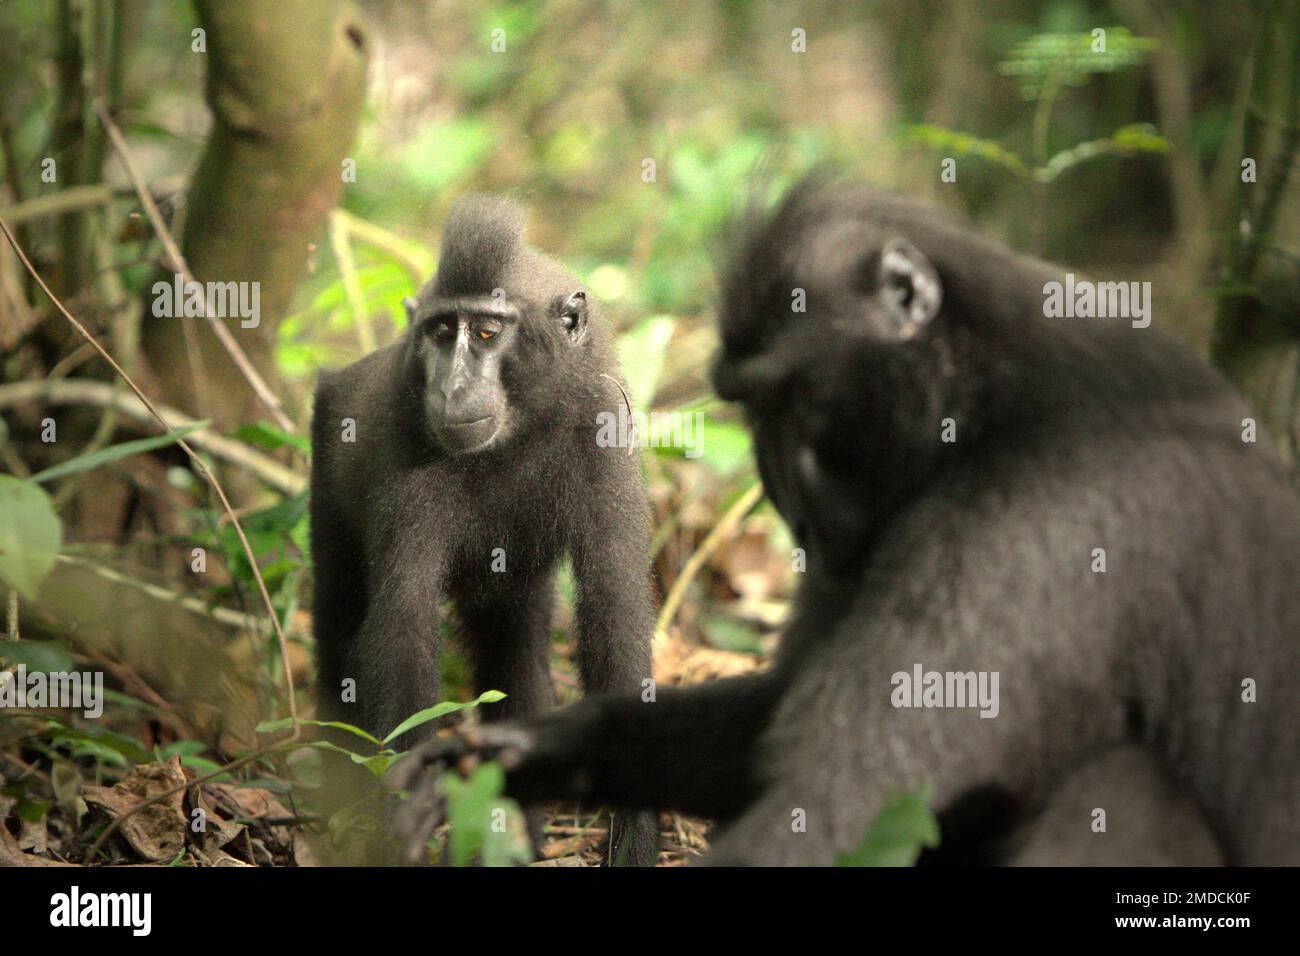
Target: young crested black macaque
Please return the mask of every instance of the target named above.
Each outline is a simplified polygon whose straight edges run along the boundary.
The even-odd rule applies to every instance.
[[[479,690],[498,689],[509,696],[484,710],[485,719],[534,717],[554,705],[549,659],[556,566],[568,556],[577,586],[577,664],[585,692],[636,690],[649,675],[653,605],[647,565],[648,509],[637,457],[624,448],[597,445],[598,413],[617,412],[624,399],[608,328],[581,284],[557,263],[523,244],[521,211],[505,201],[476,197],[458,202],[445,225],[438,273],[408,305],[409,329],[399,340],[346,368],[322,375],[315,397],[311,520],[320,701],[324,714],[381,736],[439,699],[440,599],[452,599]],[[609,858],[635,865],[652,864],[657,854],[657,826],[652,814],[617,815]],[[397,747],[410,746],[432,733],[428,724],[399,738]],[[343,699],[346,680],[355,681],[355,703]]]
[[[433,743],[395,773],[428,792],[428,767],[469,748],[502,757],[509,791],[524,801],[563,796],[716,817],[711,863],[826,864],[858,844],[891,792],[931,786],[943,838],[932,862],[1160,863],[1300,864],[1300,508],[1266,439],[1243,441],[1247,409],[1215,371],[1156,331],[1123,318],[1047,318],[1046,284],[1064,281],[1063,270],[1015,255],[917,204],[861,188],[809,183],[748,230],[729,268],[720,307],[722,349],[714,372],[718,394],[744,405],[766,491],[793,530],[808,562],[791,623],[769,672],[690,688],[661,690],[652,704],[630,694],[604,694],[536,720],[486,728],[480,740]],[[903,696],[917,670],[971,676],[967,689],[998,687],[987,701]]]

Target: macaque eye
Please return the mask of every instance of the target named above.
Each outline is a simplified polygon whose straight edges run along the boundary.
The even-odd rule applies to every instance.
[[[434,339],[441,343],[445,343],[451,340],[455,337],[455,327],[448,323],[441,323],[434,328],[433,335]]]
[[[501,330],[501,326],[497,323],[493,322],[486,322],[476,326],[475,333],[481,340],[486,341],[491,339],[498,335]]]

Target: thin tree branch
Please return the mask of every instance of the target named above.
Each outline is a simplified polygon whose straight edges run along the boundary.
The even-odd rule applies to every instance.
[[[0,385],[0,410],[30,402],[44,402],[55,405],[86,405],[113,409],[135,422],[148,423],[154,420],[151,410],[133,395],[115,392],[114,387],[108,383],[83,379],[61,379]],[[197,448],[248,471],[268,486],[286,495],[297,495],[306,488],[306,479],[274,460],[250,448],[241,442],[221,436],[209,428],[187,435],[187,441]],[[184,427],[197,420],[169,406],[158,406],[157,411],[175,427]]]

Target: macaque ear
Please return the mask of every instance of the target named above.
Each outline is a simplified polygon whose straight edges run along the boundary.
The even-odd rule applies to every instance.
[[[579,290],[572,293],[561,301],[559,305],[559,315],[563,328],[574,343],[580,341],[584,335],[587,327],[588,313],[587,295],[584,291]]]
[[[403,304],[406,310],[406,313],[408,326],[414,326],[416,314],[418,310],[418,302],[416,298],[407,296],[403,300]]]
[[[942,288],[938,274],[930,262],[912,243],[900,237],[895,237],[886,242],[881,251],[877,289],[881,304],[885,308],[891,334],[899,340],[911,339],[938,314],[942,301]]]

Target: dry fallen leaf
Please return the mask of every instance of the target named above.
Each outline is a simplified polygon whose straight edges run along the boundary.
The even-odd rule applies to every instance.
[[[179,791],[125,819],[119,830],[133,849],[144,859],[158,861],[172,858],[183,849],[188,827],[183,808],[183,792]],[[126,778],[111,788],[87,785],[83,787],[82,794],[87,802],[104,810],[114,820],[142,801],[183,784],[186,779],[178,757],[173,756],[166,764],[144,764],[133,767]]]
[[[43,854],[48,851],[48,833],[44,816],[42,819],[36,821],[22,820],[18,841],[19,848],[24,851],[32,851]]]
[[[190,822],[191,838],[205,854],[211,854],[228,844],[242,833],[244,825],[228,822],[213,804],[217,803],[203,787],[197,787],[188,792],[191,798],[189,818]],[[195,810],[203,810],[204,827],[199,833],[194,832]]]
[[[20,867],[37,866],[41,867],[74,866],[72,864],[22,852],[13,836],[4,825],[0,822],[0,867]]]

